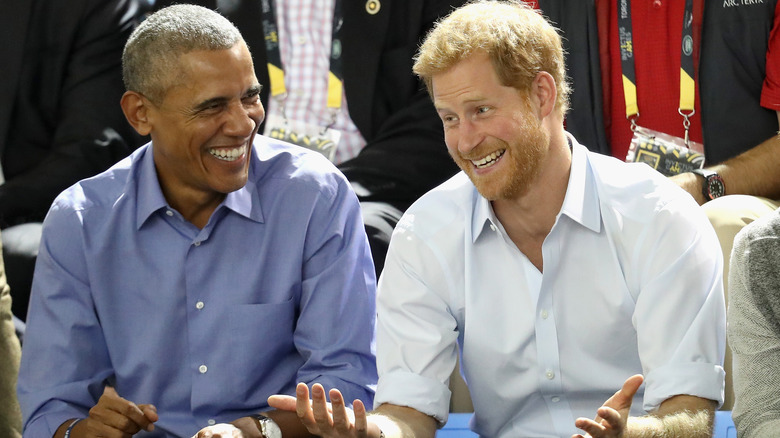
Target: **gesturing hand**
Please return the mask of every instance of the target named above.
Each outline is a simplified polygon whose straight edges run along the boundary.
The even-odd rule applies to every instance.
[[[611,397],[598,409],[596,418],[593,420],[586,418],[578,418],[575,422],[576,427],[586,432],[588,437],[598,438],[617,437],[622,437],[625,431],[633,398],[643,381],[643,375],[635,375],[628,378],[624,383],[621,389]],[[585,438],[580,434],[575,434],[571,438]]]
[[[277,395],[269,397],[268,401],[270,406],[280,410],[295,411],[300,420],[311,434],[326,438],[344,437],[351,438],[358,438],[379,437],[379,427],[367,421],[365,405],[359,400],[353,401],[353,409],[346,408],[342,394],[336,389],[331,389],[329,393],[331,403],[326,402],[325,391],[321,384],[315,383],[312,387],[311,401],[309,397],[309,391],[307,385],[303,383],[299,383],[296,389],[296,397]]]
[[[141,430],[152,431],[158,418],[156,407],[150,404],[136,404],[119,396],[113,387],[107,386],[95,406],[90,409],[88,417],[78,423],[73,430],[78,432],[79,437],[129,438]]]

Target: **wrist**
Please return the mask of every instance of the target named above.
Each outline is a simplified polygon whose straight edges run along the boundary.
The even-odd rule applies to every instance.
[[[282,433],[280,428],[274,420],[267,416],[260,414],[256,414],[254,415],[250,415],[251,418],[255,420],[256,425],[260,433],[263,438],[282,438]]]
[[[63,438],[73,438],[73,431],[75,427],[79,422],[83,420],[84,419],[80,418],[74,420],[70,422],[64,433]]]

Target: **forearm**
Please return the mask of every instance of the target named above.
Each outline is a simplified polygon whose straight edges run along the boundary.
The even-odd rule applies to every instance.
[[[712,436],[712,432],[714,413],[714,408],[710,409],[702,409],[695,411],[685,411],[662,415],[655,414],[639,417],[630,417],[628,421],[626,437],[635,438],[708,438]]]
[[[434,438],[436,431],[436,421],[431,417],[411,408],[400,406],[384,404],[375,410],[375,411],[368,415],[368,421],[377,425],[382,432],[385,438]]]
[[[780,135],[774,135],[762,143],[737,156],[717,165],[710,167],[723,177],[726,188],[726,194],[743,194],[766,197],[773,199],[780,199],[780,174],[776,171],[780,164]],[[778,121],[780,124],[780,112],[778,112]]]

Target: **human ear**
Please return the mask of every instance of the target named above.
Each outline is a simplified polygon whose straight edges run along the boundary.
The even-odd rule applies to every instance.
[[[543,118],[552,113],[555,108],[557,95],[557,90],[555,80],[548,72],[542,71],[537,74],[532,85],[532,95],[537,102],[541,117]]]
[[[145,136],[151,132],[151,124],[148,118],[148,113],[150,102],[137,92],[127,91],[123,95],[120,101],[121,108],[126,118],[130,124],[140,135]]]

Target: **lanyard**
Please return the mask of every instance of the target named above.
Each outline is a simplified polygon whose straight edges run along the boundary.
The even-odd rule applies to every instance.
[[[283,102],[287,95],[284,74],[279,46],[279,37],[274,6],[275,0],[262,0],[262,18],[267,56],[267,65],[271,86],[271,95]],[[341,7],[341,0],[335,0],[335,6],[332,30],[332,37],[329,72],[328,77],[327,106],[334,114],[340,110],[343,90],[343,75],[342,71],[340,35],[342,26]]]
[[[618,0],[617,14],[618,18],[618,30],[620,45],[622,73],[622,78],[626,108],[626,117],[631,120],[632,130],[636,129],[636,120],[639,116],[637,100],[633,42],[632,37],[631,0]],[[683,118],[683,124],[685,131],[685,145],[689,144],[690,117],[694,114],[695,92],[692,25],[693,19],[693,0],[685,0],[685,6],[682,30],[680,81],[680,97],[678,111]]]

